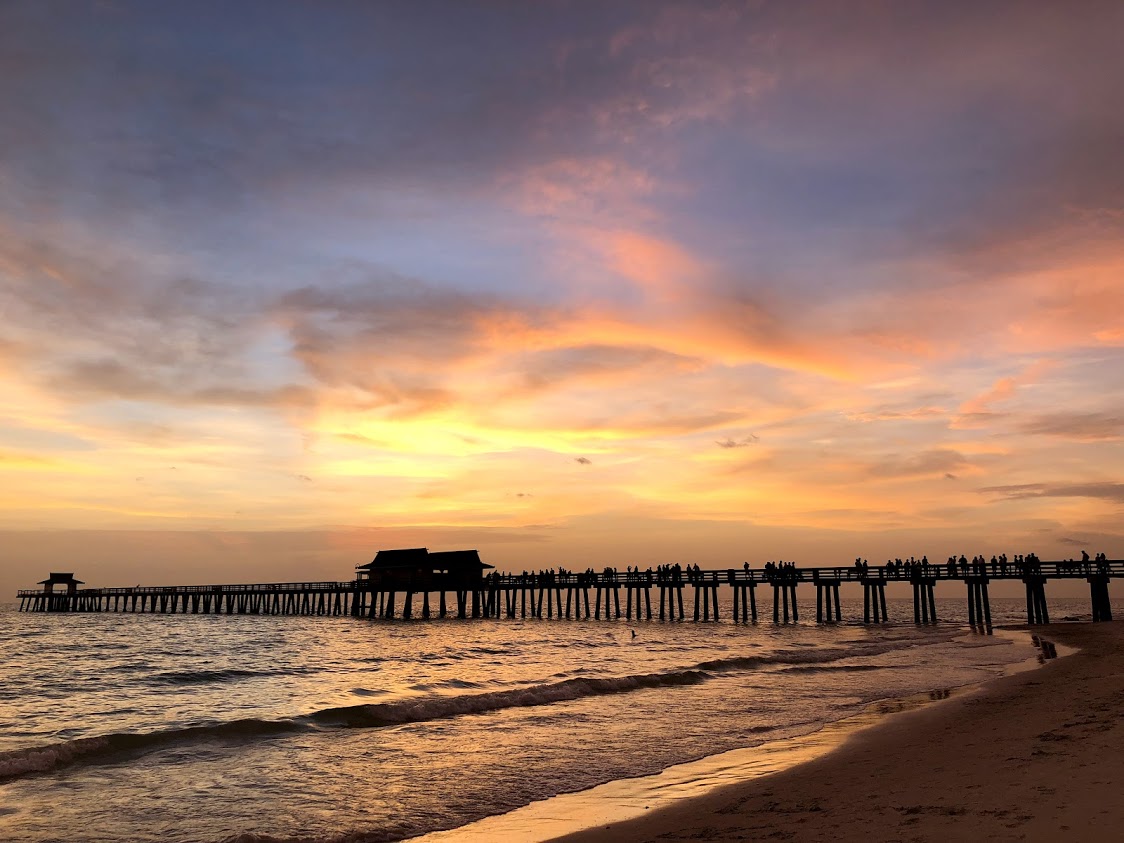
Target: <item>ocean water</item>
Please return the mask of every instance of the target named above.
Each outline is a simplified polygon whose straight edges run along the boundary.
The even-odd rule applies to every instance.
[[[914,627],[910,601],[890,600],[890,625],[795,625],[572,620],[376,621],[349,618],[85,614],[47,615],[0,610],[0,841],[391,841],[458,826],[536,801],[722,752],[809,733],[879,700],[984,681],[1037,654],[1029,636],[987,635],[966,628],[963,600],[938,600],[939,625]],[[1024,621],[1022,601],[993,599],[995,624]],[[1088,601],[1052,601],[1051,617],[1088,618]],[[861,604],[844,600],[844,617],[861,616]]]

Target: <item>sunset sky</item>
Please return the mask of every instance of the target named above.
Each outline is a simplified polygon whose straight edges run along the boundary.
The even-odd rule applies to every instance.
[[[707,568],[780,558],[821,565],[867,557],[1033,552],[1050,559],[1124,548],[1124,3],[235,2],[15,2],[0,8],[0,601],[58,569],[97,585],[346,577],[381,546],[478,547],[485,560],[506,568],[697,562]]]

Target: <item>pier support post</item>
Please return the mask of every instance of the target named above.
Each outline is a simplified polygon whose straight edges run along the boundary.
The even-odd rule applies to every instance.
[[[1086,578],[1090,585],[1092,608],[1092,620],[1095,622],[1112,621],[1112,613],[1108,589],[1109,579],[1107,575],[1103,574]]]
[[[937,619],[935,608],[934,586],[935,580],[931,578],[919,578],[912,580],[914,601],[914,621],[918,624],[936,623]]]
[[[1049,624],[1049,618],[1044,588],[1046,577],[1039,575],[1025,576],[1023,579],[1026,589],[1028,624]]]
[[[973,576],[966,579],[968,590],[968,606],[969,624],[973,626],[980,626],[991,629],[991,621],[990,604],[988,590],[988,578],[984,576]]]
[[[775,623],[780,623],[783,614],[783,623],[789,623],[791,610],[791,622],[798,622],[799,618],[796,596],[796,584],[788,582],[773,582],[774,595],[773,618]]]
[[[839,622],[841,618],[839,603],[839,581],[832,579],[815,579],[817,595],[817,623],[826,623]]]

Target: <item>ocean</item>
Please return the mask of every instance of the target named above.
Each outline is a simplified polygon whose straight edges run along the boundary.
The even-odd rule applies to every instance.
[[[939,625],[915,627],[910,601],[891,600],[889,625],[758,624],[577,620],[373,621],[348,617],[36,614],[0,609],[0,841],[19,841],[395,841],[459,826],[542,800],[725,752],[808,735],[873,703],[979,683],[1041,655],[1028,634],[985,635],[966,628],[964,600],[938,600]],[[1025,622],[1023,601],[992,598],[995,624]],[[1088,600],[1057,600],[1050,603],[1052,618],[1088,618]],[[861,604],[844,600],[844,617],[861,616]]]

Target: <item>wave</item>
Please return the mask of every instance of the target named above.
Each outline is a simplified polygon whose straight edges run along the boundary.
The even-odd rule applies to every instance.
[[[718,672],[755,669],[761,667],[787,665],[798,667],[808,665],[819,665],[854,657],[866,657],[904,648],[901,641],[872,643],[862,647],[848,648],[784,650],[765,656],[743,656],[712,660],[699,663],[696,669]]]
[[[289,669],[254,670],[236,669],[184,671],[166,672],[153,675],[143,680],[145,684],[158,686],[169,685],[186,685],[218,683],[250,678],[277,676],[300,675],[316,672],[310,669],[294,668]]]
[[[83,738],[0,753],[0,781],[17,778],[30,774],[43,773],[79,762],[94,762],[111,758],[122,753],[145,751],[163,746],[219,739],[233,742],[308,730],[308,726],[292,720],[268,721],[250,718],[227,722],[144,733],[116,733],[103,736]]]
[[[791,670],[816,670],[830,662],[859,655],[874,655],[897,647],[889,642],[859,649],[787,650],[767,656],[745,656],[711,660],[680,669],[616,677],[576,677],[519,688],[472,694],[423,696],[388,702],[328,708],[295,718],[277,720],[247,719],[143,733],[120,733],[77,739],[0,753],[0,781],[51,771],[71,764],[105,762],[123,753],[145,752],[165,746],[213,741],[238,742],[308,731],[377,728],[481,714],[514,708],[549,705],[586,698],[626,693],[644,689],[696,685],[707,681],[715,675],[778,666]],[[247,675],[260,675],[253,671],[229,670],[188,672],[161,675],[167,684],[225,681]],[[441,682],[449,687],[473,687],[474,682]],[[862,670],[865,666],[840,666],[840,670]]]
[[[689,669],[677,671],[607,678],[578,678],[524,688],[458,696],[431,696],[380,704],[367,704],[326,709],[296,720],[333,728],[370,728],[428,721],[469,714],[480,714],[504,709],[544,705],[596,696],[623,693],[639,689],[698,684],[710,677],[705,671]]]

